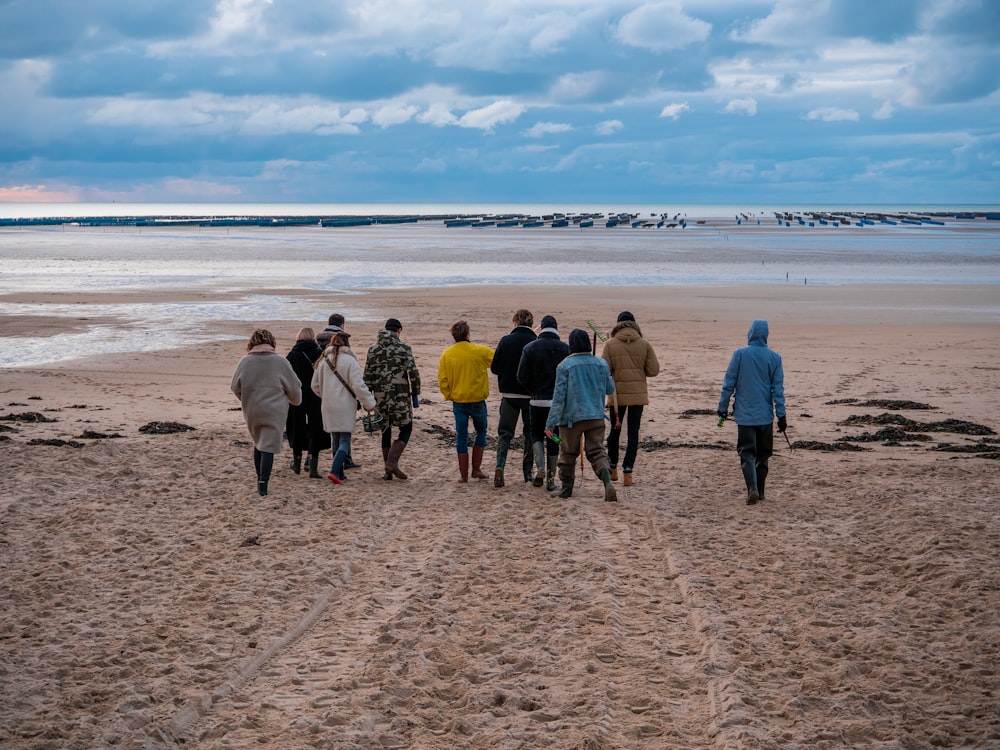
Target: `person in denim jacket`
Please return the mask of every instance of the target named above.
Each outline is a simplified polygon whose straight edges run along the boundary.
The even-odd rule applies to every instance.
[[[610,472],[610,465],[604,442],[604,397],[613,393],[615,386],[607,362],[592,354],[589,335],[581,329],[574,329],[569,336],[569,355],[557,367],[552,403],[546,425],[546,435],[551,437],[556,428],[561,439],[558,466],[559,477],[562,483],[561,491],[553,495],[563,498],[571,497],[574,485],[575,462],[580,452],[581,439],[584,444],[584,452],[594,471],[604,484],[606,501],[612,502],[618,500]]]

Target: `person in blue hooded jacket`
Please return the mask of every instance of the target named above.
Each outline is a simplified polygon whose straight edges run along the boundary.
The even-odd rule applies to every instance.
[[[604,442],[604,398],[616,390],[607,361],[592,354],[590,338],[583,329],[574,329],[569,336],[569,355],[556,366],[552,403],[545,425],[545,435],[551,439],[558,429],[559,439],[558,471],[562,486],[561,491],[552,495],[566,499],[573,495],[575,466],[582,440],[585,454],[594,472],[603,482],[606,501],[617,502],[617,496],[610,472],[610,464]]]
[[[773,451],[773,422],[776,415],[778,432],[784,432],[787,427],[781,356],[767,346],[769,330],[767,321],[758,319],[752,322],[747,335],[748,345],[738,349],[733,353],[725,374],[717,413],[721,420],[727,417],[731,398],[735,395],[733,417],[738,427],[737,448],[747,489],[747,504],[752,505],[764,500],[765,481],[768,473],[768,461]]]

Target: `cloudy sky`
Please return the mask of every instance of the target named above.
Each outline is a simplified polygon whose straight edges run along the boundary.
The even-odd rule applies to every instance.
[[[276,0],[0,0],[0,201],[284,202],[729,203],[1000,203],[1000,0]]]

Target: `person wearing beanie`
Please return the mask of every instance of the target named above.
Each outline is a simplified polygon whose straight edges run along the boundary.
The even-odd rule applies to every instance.
[[[777,431],[782,434],[787,428],[782,359],[780,354],[768,348],[769,327],[767,321],[758,319],[752,322],[747,335],[748,344],[733,353],[726,371],[717,412],[720,418],[720,426],[727,416],[731,398],[735,396],[733,416],[737,424],[737,449],[747,490],[747,504],[752,505],[764,500],[765,481],[768,474],[768,462],[773,450],[773,422],[777,417]]]
[[[613,502],[618,498],[610,472],[610,465],[604,442],[604,400],[616,390],[608,365],[604,360],[592,354],[590,339],[587,333],[581,329],[574,329],[569,336],[569,354],[557,367],[552,401],[545,427],[546,434],[550,436],[558,429],[560,440],[558,459],[558,470],[562,488],[555,496],[566,499],[573,495],[575,468],[582,439],[585,454],[594,472],[604,484],[604,501]]]
[[[627,434],[625,454],[622,463],[623,481],[626,486],[633,485],[633,470],[638,450],[640,424],[644,406],[649,403],[647,384],[647,378],[657,376],[660,367],[652,346],[643,336],[633,314],[627,310],[618,315],[617,322],[602,350],[602,357],[608,364],[617,389],[616,400],[609,401],[611,426],[607,441],[607,450],[611,465],[612,478],[617,480],[622,425],[626,427]]]
[[[532,313],[525,309],[519,309],[513,315],[512,321],[515,327],[511,332],[501,338],[496,348],[490,370],[496,376],[501,399],[499,411],[498,436],[494,477],[494,488],[504,487],[504,472],[507,455],[519,417],[521,421],[523,440],[522,470],[525,481],[532,481],[533,454],[531,447],[529,413],[530,396],[517,379],[517,371],[524,347],[536,339],[536,335],[532,328],[534,321]]]
[[[489,394],[489,370],[495,351],[487,346],[470,342],[470,328],[467,321],[459,320],[452,324],[450,331],[455,343],[444,350],[440,358],[438,374],[439,387],[444,399],[453,402],[453,413],[455,418],[456,444],[461,482],[469,482],[469,421],[472,420],[475,432],[472,450],[472,478],[485,480],[488,476],[480,470],[487,439],[488,418],[486,400]]]
[[[395,477],[406,480],[407,476],[399,467],[399,460],[411,437],[413,424],[413,406],[419,404],[418,396],[421,390],[420,378],[411,347],[399,340],[403,325],[397,318],[389,318],[377,336],[376,343],[368,349],[364,372],[364,381],[376,399],[378,411],[382,414],[384,421],[381,437],[381,445],[384,464],[383,480],[391,480]],[[392,429],[397,429],[397,438],[392,440]]]
[[[536,340],[526,345],[517,368],[517,380],[530,396],[529,414],[532,451],[537,470],[533,483],[538,488],[544,484],[549,492],[556,488],[555,480],[557,459],[559,447],[544,431],[552,401],[556,368],[569,353],[569,346],[560,340],[556,319],[548,314],[541,319],[541,329]]]

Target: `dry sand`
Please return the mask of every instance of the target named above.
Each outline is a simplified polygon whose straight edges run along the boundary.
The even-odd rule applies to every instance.
[[[0,742],[4,748],[554,748],[1000,747],[1000,590],[997,437],[923,430],[900,440],[853,443],[866,451],[788,449],[779,438],[764,505],[745,506],[731,424],[719,431],[712,416],[726,362],[754,316],[771,320],[771,345],[784,355],[791,440],[830,443],[883,428],[842,424],[850,415],[898,414],[920,422],[962,420],[1000,430],[1000,334],[995,287],[735,287],[566,289],[480,287],[372,293],[349,300],[376,321],[399,316],[426,384],[413,438],[400,463],[411,478],[383,482],[377,440],[358,430],[353,454],[362,463],[342,488],[290,472],[287,450],[278,457],[269,497],[256,496],[248,436],[228,382],[244,343],[232,340],[151,354],[80,359],[54,366],[0,371],[1,415],[40,413],[56,422],[1,421],[5,464],[0,489]],[[518,480],[519,452],[510,458],[507,487],[458,482],[449,408],[436,389],[437,360],[454,318],[468,317],[475,341],[495,345],[519,306],[557,315],[564,334],[590,317],[607,329],[621,308],[634,312],[663,366],[651,389],[633,488],[619,487],[619,504],[605,504],[593,474],[581,475],[573,499],[559,500]],[[56,332],[66,322],[6,318],[0,331]],[[832,402],[847,399],[911,400],[935,407],[929,412]],[[143,435],[138,428],[152,421],[176,421],[196,428],[179,434]],[[348,323],[362,357],[379,324]],[[299,326],[319,319],[271,324],[285,352]],[[262,322],[205,323],[207,331],[243,334]],[[316,309],[319,318],[344,302],[332,293]],[[38,439],[76,440],[82,447],[29,444]],[[85,430],[121,437],[82,438]],[[709,415],[680,418],[692,408]]]

